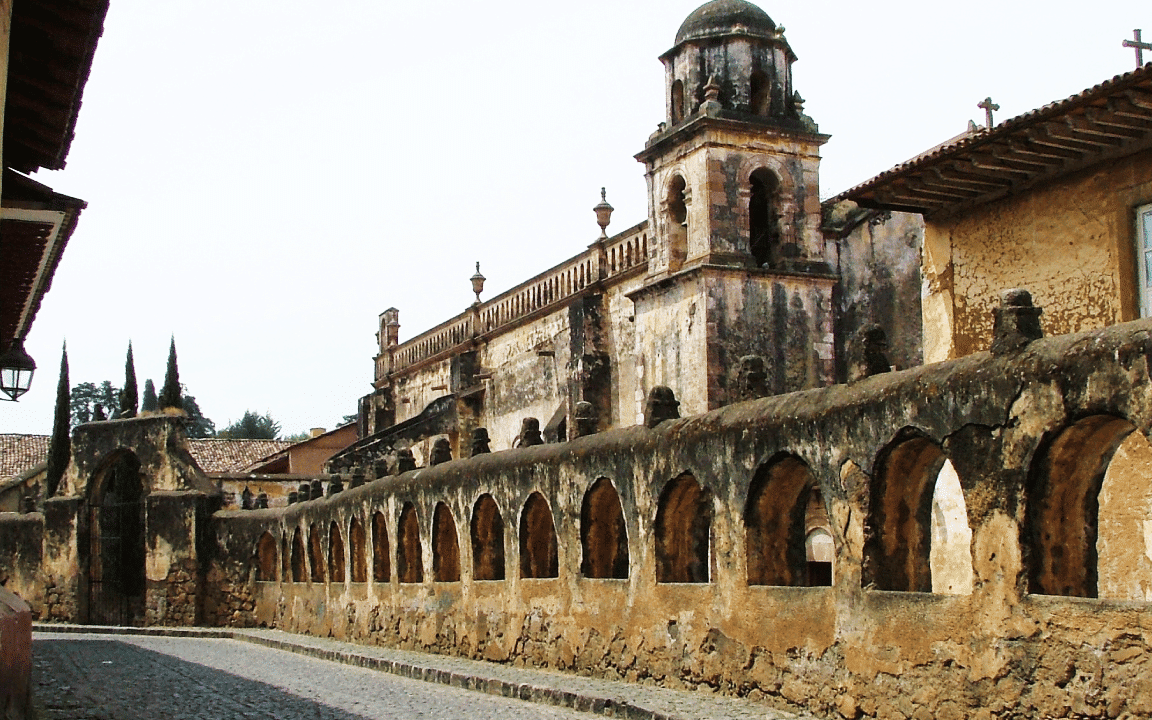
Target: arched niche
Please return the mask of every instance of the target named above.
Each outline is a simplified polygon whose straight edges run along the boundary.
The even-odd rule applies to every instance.
[[[676,173],[669,182],[665,200],[667,243],[669,272],[679,271],[687,258],[688,250],[688,193],[686,181],[682,175]]]
[[[581,509],[581,547],[582,551],[581,574],[587,578],[627,578],[629,570],[629,555],[627,530],[619,495],[609,479],[601,477],[596,480],[585,493]]]
[[[450,511],[445,503],[439,502],[435,507],[433,518],[432,539],[433,561],[433,577],[436,582],[459,582],[460,575],[459,545],[455,522]]]
[[[1123,594],[1135,591],[1131,580],[1121,577],[1125,572],[1136,578],[1136,586],[1149,583],[1146,564],[1122,548],[1125,543],[1138,547],[1147,543],[1142,532],[1124,537],[1111,537],[1100,530],[1135,529],[1135,523],[1124,518],[1134,506],[1147,508],[1148,480],[1141,472],[1148,457],[1139,438],[1133,440],[1117,459],[1118,451],[1135,432],[1135,426],[1123,417],[1097,414],[1077,421],[1043,439],[1030,471],[1024,536],[1029,564],[1029,591],[1038,594],[1083,597],[1100,597],[1100,570],[1105,566],[1108,591]],[[1114,459],[1121,461],[1107,478]],[[1105,478],[1110,480],[1105,492]],[[1144,581],[1137,579],[1143,571]]]
[[[328,577],[333,584],[343,584],[345,577],[346,565],[345,548],[340,528],[338,521],[333,521],[330,526],[329,532]]]
[[[271,532],[265,531],[258,540],[256,550],[256,580],[261,581],[276,581],[278,560],[277,543]]]
[[[473,560],[473,580],[505,580],[505,563],[504,544],[505,524],[494,498],[486,493],[479,497],[474,505],[470,526]]]
[[[880,590],[927,592],[969,593],[972,580],[971,535],[965,502],[959,479],[940,445],[915,429],[905,427],[879,455],[871,485],[870,509],[866,528],[864,582]],[[932,548],[934,536],[938,547]]]
[[[809,560],[809,536],[817,530],[824,532],[830,540],[827,516],[815,479],[804,461],[795,455],[780,454],[758,468],[750,485],[744,515],[748,584],[753,585],[798,586],[831,584],[831,559],[813,559]],[[813,536],[814,550],[820,550],[823,558],[823,548],[819,537]]]
[[[780,219],[781,215],[781,205],[780,201],[781,185],[779,178],[772,170],[765,168],[758,168],[751,173],[749,180],[750,189],[748,210],[749,230],[749,251],[753,258],[756,267],[770,268],[779,266],[782,259]]]
[[[400,583],[423,583],[422,548],[421,544],[419,522],[415,508],[411,503],[405,503],[401,511],[398,531],[397,564],[398,579]]]
[[[533,492],[526,501],[520,516],[519,534],[520,573],[522,578],[553,578],[558,576],[558,542],[552,513],[547,502],[541,493]]]
[[[363,583],[367,581],[367,559],[366,536],[363,525],[357,517],[353,517],[350,522],[349,529],[349,545],[351,565],[351,583]]]
[[[654,527],[655,537],[656,581],[660,583],[708,583],[711,575],[711,528],[713,513],[712,492],[701,486],[691,474],[685,473],[667,483],[660,496]]]

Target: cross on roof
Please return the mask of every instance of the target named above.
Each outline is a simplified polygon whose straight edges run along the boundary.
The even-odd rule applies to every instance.
[[[1152,51],[1152,43],[1142,42],[1141,33],[1141,29],[1134,29],[1134,40],[1124,40],[1122,44],[1125,47],[1130,47],[1134,48],[1136,54],[1137,68],[1143,67],[1143,51],[1146,50]]]
[[[993,126],[993,111],[1001,109],[999,105],[993,103],[990,96],[976,105],[977,107],[986,111],[986,127],[990,130]]]

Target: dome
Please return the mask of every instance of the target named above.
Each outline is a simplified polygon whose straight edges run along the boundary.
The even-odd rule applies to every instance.
[[[693,11],[683,22],[676,35],[675,44],[678,45],[686,40],[732,33],[736,26],[741,26],[745,32],[770,38],[775,34],[776,26],[772,20],[762,9],[745,0],[712,0]]]

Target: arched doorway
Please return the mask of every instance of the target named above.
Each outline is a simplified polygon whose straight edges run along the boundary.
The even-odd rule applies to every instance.
[[[88,623],[100,625],[142,625],[144,621],[145,595],[144,489],[137,457],[127,450],[113,454],[93,479],[94,490],[89,497],[89,576]]]

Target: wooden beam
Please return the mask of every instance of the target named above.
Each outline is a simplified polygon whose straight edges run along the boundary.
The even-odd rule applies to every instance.
[[[1150,129],[1149,124],[1152,120],[1148,117],[1135,119],[1113,113],[1108,110],[1089,108],[1085,112],[1085,117],[1092,123],[1099,126],[1134,131],[1134,135],[1142,135]]]
[[[1010,181],[1006,179],[997,180],[989,178],[983,178],[967,175],[962,172],[955,170],[955,164],[950,164],[951,171],[946,171],[940,168],[933,168],[934,174],[942,180],[957,184],[966,185],[978,189],[997,189],[1010,185]]]
[[[1063,160],[1055,162],[1012,152],[1010,148],[994,146],[989,151],[993,158],[1010,165],[1015,164],[1034,169],[1043,170],[1058,165],[1062,164]]]
[[[1013,173],[1027,177],[1033,173],[1031,171],[1017,167],[1013,167],[997,160],[987,155],[981,155],[973,154],[969,162],[976,168],[984,170],[1005,173]]]
[[[910,179],[907,184],[909,190],[919,194],[951,199],[967,200],[975,196],[973,193],[956,187],[930,187],[930,183],[922,178],[916,180]]]
[[[1081,153],[1061,147],[1047,146],[1028,140],[1017,140],[1013,139],[1008,142],[1009,149],[1016,154],[1049,159],[1061,162],[1066,160],[1079,158]]]
[[[1097,144],[1078,138],[1065,135],[1054,135],[1050,124],[1027,129],[1024,134],[1030,141],[1038,145],[1070,151],[1082,156],[1085,152],[1094,152],[1098,148]]]
[[[1138,136],[1140,133],[1135,134],[1122,132],[1118,130],[1105,128],[1093,123],[1085,114],[1080,116],[1066,116],[1065,121],[1069,128],[1076,132],[1080,132],[1097,137],[1108,138],[1115,140],[1126,141]]]

